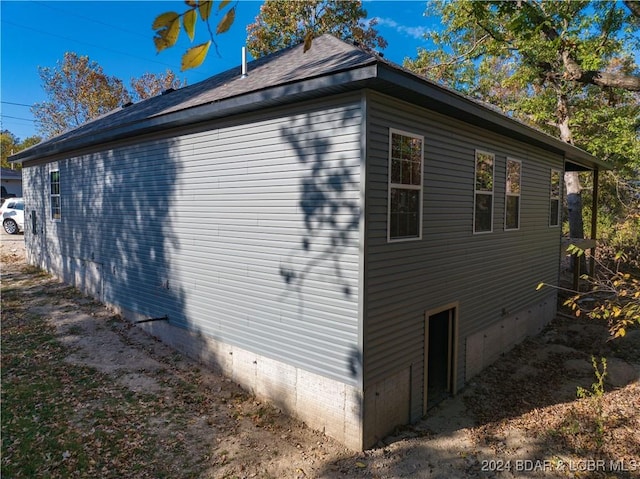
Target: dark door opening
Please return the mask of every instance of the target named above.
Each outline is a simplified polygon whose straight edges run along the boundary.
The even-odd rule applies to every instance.
[[[425,412],[453,394],[455,381],[454,374],[455,330],[455,308],[450,308],[427,316],[425,328]]]

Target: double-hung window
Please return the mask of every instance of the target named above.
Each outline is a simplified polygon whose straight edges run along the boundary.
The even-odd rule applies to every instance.
[[[505,230],[517,230],[520,226],[520,206],[521,184],[522,163],[520,161],[507,158],[506,167],[505,211]]]
[[[561,188],[561,173],[559,170],[551,169],[550,186],[550,205],[549,226],[560,226],[560,210]]]
[[[60,185],[60,174],[59,170],[55,170],[50,172],[50,191],[51,213],[51,218],[54,220],[61,220],[61,208]]]
[[[494,184],[494,174],[495,156],[494,154],[476,150],[475,155],[475,186],[474,209],[474,233],[492,232],[493,224],[493,206]]]
[[[422,231],[422,212],[424,140],[422,136],[391,129],[389,143],[389,154],[388,229],[388,241],[420,239]]]

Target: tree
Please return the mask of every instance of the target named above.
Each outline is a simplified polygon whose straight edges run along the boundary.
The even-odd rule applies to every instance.
[[[107,76],[96,62],[90,60],[88,56],[80,56],[72,52],[67,52],[56,68],[42,67],[38,69],[48,101],[37,103],[32,107],[32,112],[39,126],[38,131],[48,138],[60,134],[108,112],[129,101],[130,97],[122,81],[114,77]]]
[[[145,73],[140,78],[131,78],[131,95],[134,101],[139,101],[156,96],[171,88],[176,89],[186,86],[186,80],[182,80],[178,79],[175,73],[168,68],[164,74]]]
[[[5,168],[10,168],[14,167],[21,168],[21,164],[12,165],[7,161],[8,157],[16,153],[40,142],[41,138],[37,136],[28,137],[23,142],[11,132],[8,130],[2,130],[0,133],[0,152],[1,166]]]
[[[8,130],[2,130],[0,133],[0,144],[1,166],[4,167],[11,167],[7,160],[8,157],[18,151],[18,145],[19,141],[17,137],[12,133]]]
[[[322,0],[295,1],[281,0],[267,0],[262,6],[255,22],[247,27],[248,37],[247,46],[253,57],[257,58],[289,46],[304,42],[306,52],[314,38],[326,33],[330,33],[342,39],[354,41],[369,49],[384,48],[388,43],[380,36],[374,28],[376,21],[372,20],[366,24],[362,21],[368,16],[360,1]]]
[[[623,161],[622,155],[640,152],[637,130],[640,113],[637,93],[640,89],[640,75],[632,57],[638,46],[638,16],[614,2],[560,2],[544,0],[523,0],[516,2],[477,2],[469,0],[459,0],[452,2],[432,2],[432,13],[440,15],[445,28],[427,35],[437,48],[419,50],[417,59],[406,62],[407,67],[464,92],[501,106],[506,111],[567,141],[600,155],[617,155],[616,160]],[[583,237],[581,186],[578,172],[568,172],[565,176],[571,237]],[[603,129],[598,123],[597,115],[607,115],[607,135],[589,135]],[[611,137],[624,138],[624,148],[610,147],[616,140]]]

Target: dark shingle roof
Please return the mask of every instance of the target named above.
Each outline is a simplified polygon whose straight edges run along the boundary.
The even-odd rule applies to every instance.
[[[201,82],[115,110],[83,125],[14,155],[11,161],[27,161],[70,152],[83,148],[163,129],[196,123],[228,115],[354,89],[368,87],[463,120],[566,155],[579,161],[586,166],[605,166],[587,153],[516,121],[471,99],[433,83],[381,58],[377,55],[328,35],[324,35],[314,40],[311,50],[304,53],[302,44],[288,48],[248,63],[248,76],[242,78],[240,65]]]

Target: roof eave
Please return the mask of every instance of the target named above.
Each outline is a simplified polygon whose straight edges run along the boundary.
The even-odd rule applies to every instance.
[[[565,160],[585,169],[611,169],[611,166],[583,150],[518,121],[508,117],[502,113],[483,106],[455,92],[439,86],[431,82],[425,82],[416,76],[405,71],[387,64],[382,64],[379,70],[378,78],[393,90],[393,95],[424,106],[430,109],[518,140],[534,144],[547,150],[553,151],[564,156]]]
[[[75,151],[141,135],[204,122],[214,119],[323,96],[327,94],[343,92],[367,87],[410,102],[515,139],[529,143],[564,156],[567,163],[579,169],[610,169],[609,165],[578,148],[508,117],[460,94],[423,79],[401,68],[384,61],[375,61],[366,64],[327,74],[282,84],[165,114],[103,130],[97,134],[92,133],[62,142],[38,145],[9,157],[10,162],[27,162],[33,160],[41,160]]]
[[[40,160],[94,146],[187,125],[193,125],[223,117],[322,96],[329,91],[340,92],[357,89],[376,76],[377,68],[376,63],[304,80],[280,85],[173,112],[105,130],[98,134],[92,133],[57,144],[24,150],[10,157],[8,161],[20,163],[36,160]]]

